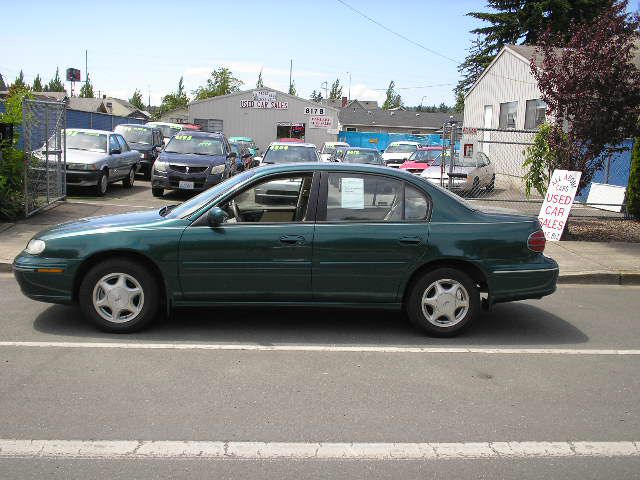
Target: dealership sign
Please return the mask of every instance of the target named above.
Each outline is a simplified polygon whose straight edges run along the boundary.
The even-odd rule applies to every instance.
[[[559,241],[563,231],[572,206],[574,201],[581,175],[580,171],[554,170],[546,195],[539,214],[538,219],[544,232],[547,241]]]
[[[255,101],[275,102],[277,99],[277,94],[275,91],[263,90],[256,90],[252,92],[254,102]]]
[[[326,116],[310,116],[309,120],[309,124],[310,128],[331,128],[333,125],[333,118]]]
[[[267,109],[271,109],[284,110],[288,109],[288,102],[276,101],[254,100],[241,100],[240,104],[241,108]]]

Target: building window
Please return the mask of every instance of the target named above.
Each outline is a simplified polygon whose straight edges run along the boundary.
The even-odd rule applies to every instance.
[[[518,102],[507,102],[500,104],[500,114],[499,129],[516,129],[516,123]]]
[[[198,119],[194,119],[194,124],[200,125],[203,131],[208,132],[223,132],[223,120],[219,119]]]
[[[355,127],[346,127],[346,131],[353,132],[357,132],[357,128]]]
[[[547,106],[545,102],[541,100],[537,99],[527,100],[526,105],[525,124],[525,128],[530,130],[537,129],[540,125],[544,123],[546,114],[546,110]]]

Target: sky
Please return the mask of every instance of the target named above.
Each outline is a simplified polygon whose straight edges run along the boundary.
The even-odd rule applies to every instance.
[[[293,79],[299,96],[306,97],[338,78],[344,86],[343,93],[347,97],[351,77],[351,99],[384,101],[387,85],[393,80],[406,105],[454,104],[453,89],[458,79],[457,65],[464,59],[472,37],[469,31],[482,23],[464,15],[469,11],[486,9],[484,0],[399,0],[394,2],[373,0],[342,0],[349,5],[410,40],[402,39],[360,15],[338,0],[295,1],[283,0],[262,1],[144,0],[94,2],[23,0],[19,2],[3,2],[0,35],[0,72],[7,83],[13,82],[21,68],[29,84],[38,72],[47,82],[59,66],[62,78],[67,67],[79,68],[84,79],[86,49],[88,53],[88,69],[95,93],[128,99],[136,88],[142,92],[146,104],[149,92],[152,104],[159,104],[162,96],[176,89],[179,78],[183,76],[188,94],[204,83],[213,69],[226,65],[244,83],[243,89],[254,88],[261,68],[265,85],[286,92],[289,82],[289,61],[293,60]]]

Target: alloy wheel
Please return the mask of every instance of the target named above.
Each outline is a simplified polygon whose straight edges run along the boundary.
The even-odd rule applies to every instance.
[[[455,325],[462,321],[469,310],[469,295],[465,287],[458,281],[451,279],[440,279],[430,284],[425,290],[422,297],[421,303],[424,316],[429,323],[439,327],[450,327]]]
[[[131,321],[139,315],[143,308],[144,304],[144,292],[139,282],[131,275],[124,273],[109,273],[96,282],[93,290],[92,299],[93,305],[96,311],[104,320],[114,323],[123,323]]]

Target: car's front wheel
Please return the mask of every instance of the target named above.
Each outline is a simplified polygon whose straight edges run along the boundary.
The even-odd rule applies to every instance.
[[[103,196],[106,194],[108,187],[108,171],[104,170],[100,172],[99,177],[94,190],[97,196]]]
[[[438,268],[423,275],[414,283],[406,301],[405,308],[410,322],[430,335],[440,337],[448,337],[456,335],[469,326],[478,313],[480,306],[480,297],[479,290],[474,281],[465,273],[459,270],[451,268]]]
[[[152,195],[155,197],[163,197],[164,192],[164,188],[160,187],[152,187]]]
[[[82,280],[78,294],[79,304],[84,314],[95,324],[103,330],[114,333],[126,333],[139,330],[152,321],[158,312],[159,302],[159,290],[157,282],[145,267],[137,262],[126,259],[109,259],[98,264],[91,269]]]
[[[123,180],[123,187],[125,188],[129,188],[133,187],[135,180],[136,168],[135,166],[130,169],[130,170],[127,176]]]

